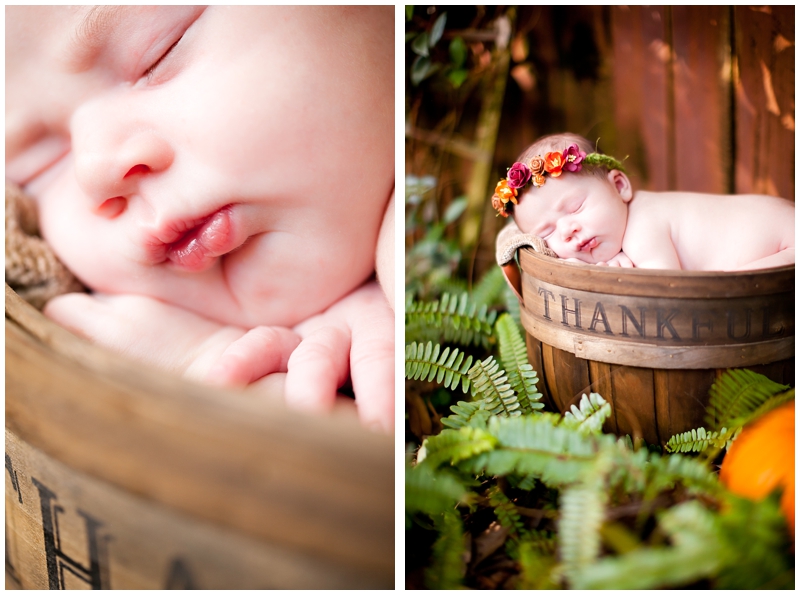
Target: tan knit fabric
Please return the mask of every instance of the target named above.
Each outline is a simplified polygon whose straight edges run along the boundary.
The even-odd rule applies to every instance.
[[[24,194],[18,186],[6,181],[5,234],[5,280],[21,297],[40,310],[48,300],[60,294],[86,290],[59,260],[50,247],[39,235],[36,207],[32,199]]]
[[[510,221],[499,233],[496,240],[496,257],[498,265],[502,266],[514,260],[517,250],[524,246],[530,246],[538,253],[552,257],[557,258],[557,254],[547,246],[546,241],[535,235],[523,233],[513,221]]]

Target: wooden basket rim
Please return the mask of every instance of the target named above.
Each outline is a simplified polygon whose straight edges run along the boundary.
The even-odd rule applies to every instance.
[[[536,253],[533,249],[527,247],[519,250],[519,262],[523,273],[561,287],[594,292],[616,294],[623,292],[627,295],[638,296],[662,296],[680,291],[682,297],[705,298],[745,297],[794,291],[795,265],[750,271],[730,272],[685,271],[611,268],[566,262]]]

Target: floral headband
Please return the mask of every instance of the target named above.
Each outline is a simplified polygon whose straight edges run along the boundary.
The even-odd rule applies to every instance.
[[[572,144],[562,152],[548,152],[544,157],[537,155],[531,158],[527,163],[515,162],[508,170],[507,177],[499,182],[491,199],[493,208],[497,210],[499,216],[508,217],[507,206],[509,201],[517,205],[518,190],[523,189],[530,181],[535,188],[543,186],[546,180],[545,175],[558,178],[564,171],[571,172],[580,172],[584,164],[592,166],[600,165],[615,169],[625,172],[621,162],[610,156],[595,152],[588,154],[580,150],[577,144]]]

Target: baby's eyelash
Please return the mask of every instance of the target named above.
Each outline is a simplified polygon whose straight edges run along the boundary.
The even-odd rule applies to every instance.
[[[172,44],[158,59],[142,74],[142,78],[150,79],[150,78],[155,70],[160,64],[172,51],[178,44],[181,40],[183,36],[182,36]]]

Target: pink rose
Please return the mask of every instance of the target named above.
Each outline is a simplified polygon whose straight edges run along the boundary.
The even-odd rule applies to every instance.
[[[531,176],[531,170],[524,164],[519,162],[515,162],[508,171],[507,178],[508,186],[511,188],[522,188],[527,184]]]

